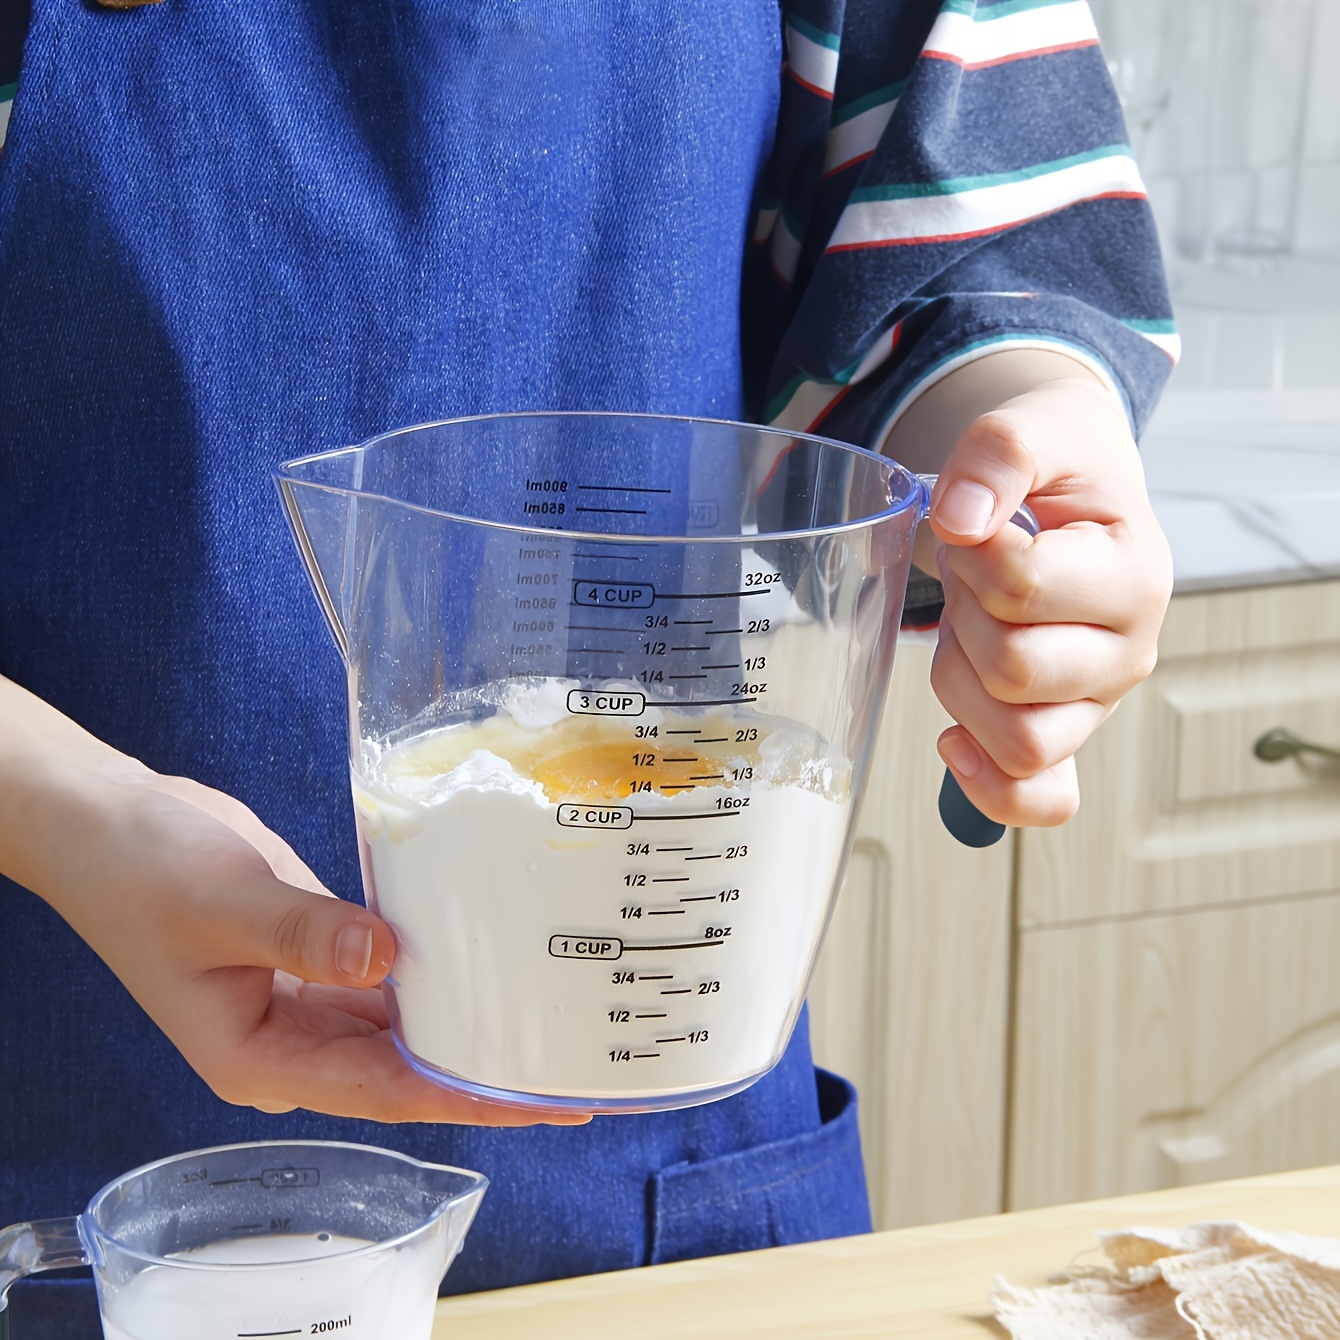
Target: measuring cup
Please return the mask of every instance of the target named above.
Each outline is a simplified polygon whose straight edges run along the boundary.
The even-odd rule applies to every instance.
[[[16,1279],[45,1270],[92,1265],[106,1340],[234,1340],[238,1337],[336,1335],[345,1340],[429,1340],[439,1282],[463,1241],[488,1182],[481,1174],[417,1161],[399,1153],[347,1143],[298,1141],[230,1145],[176,1156],[134,1170],[98,1191],[81,1216],[15,1225],[0,1231],[0,1340],[10,1336],[4,1294]]]
[[[929,504],[926,482],[880,455],[814,437],[731,423],[625,415],[521,413],[423,425],[282,465],[277,479],[300,551],[347,668],[353,790],[367,902],[396,932],[399,953],[385,988],[396,1040],[412,1066],[439,1083],[504,1104],[603,1111],[661,1110],[719,1098],[749,1085],[780,1059],[796,1019],[840,878],[891,669],[915,531]],[[976,814],[952,786],[941,811],[966,821]]]

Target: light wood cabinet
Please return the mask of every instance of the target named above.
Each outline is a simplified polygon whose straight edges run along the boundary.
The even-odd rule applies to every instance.
[[[950,721],[928,687],[934,637],[905,633],[898,648],[893,679],[848,872],[809,994],[814,1052],[820,1063],[854,1080],[860,1096],[860,1122],[876,1228],[886,1228],[995,1213],[1003,1207],[1004,1123],[1009,998],[1012,838],[985,852],[969,851],[947,835],[938,818],[937,797],[944,770],[933,743]]]
[[[1340,768],[1317,760],[1262,763],[1252,752],[1256,738],[1277,725],[1313,741],[1340,745],[1340,583],[1326,582],[1177,598],[1168,614],[1155,675],[1134,692],[1080,755],[1082,812],[1065,828],[1019,834],[1015,998],[1007,1197],[1011,1209],[1292,1168],[1340,1160]]]
[[[1025,932],[1037,926],[1305,895],[1340,887],[1340,776],[1334,769],[1299,763],[1266,764],[1252,756],[1253,741],[1269,727],[1281,724],[1310,739],[1340,743],[1340,581],[1174,598],[1160,641],[1160,662],[1153,676],[1133,692],[1079,754],[1082,808],[1072,822],[1052,831],[1033,830],[1020,834],[1018,921]]]
[[[816,1056],[857,1080],[876,1222],[886,1227],[1340,1161],[1340,767],[1317,760],[1264,764],[1251,753],[1254,741],[1273,725],[1330,745],[1340,744],[1340,581],[1176,597],[1161,639],[1160,666],[1080,753],[1082,811],[1068,826],[1020,833],[986,854],[959,849],[940,830],[934,804],[940,769],[932,743],[946,720],[928,688],[929,649],[924,640],[902,648],[856,851],[811,994]]]
[[[1009,1207],[1023,1208],[1340,1161],[1340,894],[1030,932],[1020,938]]]

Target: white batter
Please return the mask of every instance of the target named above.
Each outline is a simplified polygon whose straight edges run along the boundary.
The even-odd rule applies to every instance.
[[[435,1240],[418,1249],[359,1256],[345,1255],[370,1243],[337,1235],[261,1235],[219,1242],[173,1256],[183,1262],[237,1265],[239,1269],[186,1270],[163,1266],[149,1266],[122,1289],[104,1287],[101,1302],[105,1340],[234,1340],[241,1335],[331,1335],[347,1340],[429,1340],[441,1269],[440,1248]],[[296,1263],[286,1269],[279,1262]]]
[[[502,711],[482,721],[420,736],[376,758],[354,788],[370,902],[398,935],[393,991],[403,1043],[420,1059],[466,1081],[520,1094],[629,1098],[686,1095],[758,1076],[774,1064],[789,1037],[837,878],[850,816],[849,771],[810,730],[783,719],[721,708],[684,716],[649,707],[634,716],[569,714],[563,689],[512,695]]]

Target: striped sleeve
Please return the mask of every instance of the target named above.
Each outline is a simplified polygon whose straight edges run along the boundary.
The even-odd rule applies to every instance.
[[[876,446],[915,396],[964,363],[1003,347],[1058,348],[1087,365],[1121,396],[1137,433],[1147,420],[1179,352],[1153,218],[1085,0],[788,0],[784,20],[785,60],[777,137],[760,193],[745,281],[743,322],[747,375],[756,414],[766,421]]]

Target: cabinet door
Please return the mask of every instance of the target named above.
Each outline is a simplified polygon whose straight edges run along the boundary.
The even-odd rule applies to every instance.
[[[819,1063],[854,1080],[860,1096],[860,1122],[876,1228],[888,1228],[998,1212],[1002,1193],[1012,834],[995,848],[978,852],[960,846],[944,832],[935,807],[943,771],[933,741],[950,722],[928,687],[933,637],[904,634],[844,887],[829,929],[809,994],[814,1052]]]
[[[1314,760],[1265,763],[1253,756],[1254,740],[1275,725],[1324,743],[1340,744],[1340,582],[1176,597],[1160,641],[1160,665],[1080,752],[1081,811],[1062,829],[1027,831],[1018,838],[1016,1026],[1013,1054],[1009,1203],[1017,1208],[1340,1160],[1340,1091],[1333,1080],[1340,1044],[1340,768]]]
[[[1015,1209],[1340,1162],[1340,894],[1075,927],[1032,930],[1020,936],[1008,1209]]]
[[[1254,757],[1253,744],[1267,729],[1281,725],[1308,739],[1340,746],[1340,581],[1174,598],[1161,638],[1159,664],[1151,678],[1132,693],[1078,755],[1082,808],[1066,826],[1021,834],[1017,904],[1022,928],[1313,894],[1340,889],[1340,767],[1308,759],[1269,764]]]

